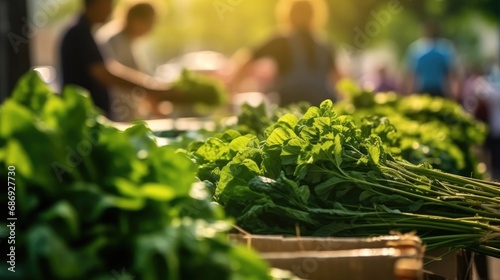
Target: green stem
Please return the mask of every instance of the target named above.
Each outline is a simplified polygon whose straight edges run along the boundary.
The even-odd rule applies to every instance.
[[[463,186],[457,185],[452,185],[446,184],[446,187],[462,191],[463,192],[468,192],[472,194],[479,195],[485,197],[495,197],[494,194],[487,192],[478,190],[474,188],[470,185],[466,185],[462,187]],[[465,187],[467,186],[471,186],[470,188]],[[499,203],[500,203],[500,201],[496,201]]]
[[[398,163],[406,168],[415,172],[424,174],[431,177],[443,179],[443,180],[454,183],[458,185],[469,185],[476,186],[480,188],[498,196],[500,195],[500,189],[495,185],[488,185],[488,183],[484,181],[479,182],[477,181],[471,180],[465,177],[458,176],[430,169],[419,167],[404,163]]]
[[[403,195],[420,199],[424,201],[434,202],[441,205],[475,214],[482,214],[488,216],[492,213],[484,211],[463,206],[454,204],[434,198],[405,191],[381,185],[382,184],[372,183],[367,181],[363,181],[355,178],[351,178],[354,183],[369,185],[373,187],[382,189],[387,190],[391,192],[395,192]]]

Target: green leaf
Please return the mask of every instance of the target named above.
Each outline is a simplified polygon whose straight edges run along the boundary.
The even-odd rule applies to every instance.
[[[76,252],[70,249],[63,238],[46,226],[39,225],[34,227],[26,234],[28,247],[28,253],[30,264],[30,268],[34,271],[29,271],[33,275],[42,275],[41,271],[50,271],[51,275],[43,275],[46,277],[50,277],[54,279],[78,279],[86,273],[88,268],[83,265]],[[44,263],[49,267],[43,267],[39,265]]]
[[[401,211],[397,209],[393,209],[385,205],[379,204],[380,205],[376,205],[376,208],[381,210],[387,213],[396,214],[402,214],[402,212]]]
[[[249,136],[240,136],[231,141],[228,148],[234,152],[239,152],[245,150],[245,149],[249,143],[253,138]]]
[[[367,190],[365,191],[364,191],[360,194],[359,199],[360,202],[370,201],[372,197],[378,195],[375,193],[371,191]]]
[[[343,151],[341,142],[340,137],[340,135],[336,135],[335,137],[334,154],[336,166],[340,167],[342,163],[342,153]]]
[[[138,186],[135,185],[135,184],[128,180],[123,178],[116,178],[118,179],[114,179],[111,183],[113,185],[117,188],[119,194],[123,196],[135,198],[137,197],[141,197],[141,192]]]
[[[128,198],[108,195],[103,197],[100,204],[96,208],[94,214],[96,218],[103,213],[105,209],[112,208],[117,208],[121,210],[130,211],[136,211],[142,209],[145,205],[145,201],[141,198]]]
[[[282,172],[280,177],[278,181],[278,183],[284,182],[284,184],[288,185],[293,190],[293,194],[297,197],[301,205],[299,206],[305,206],[309,204],[309,200],[311,195],[309,187],[305,185],[301,186],[300,186],[294,181],[287,178],[286,177]]]
[[[419,211],[424,204],[424,201],[422,200],[418,200],[408,205],[408,211],[412,213]]]
[[[272,132],[266,141],[266,145],[270,146],[279,145],[283,145],[285,141],[289,139],[297,136],[292,129],[279,127],[272,131]]]
[[[157,147],[154,136],[153,132],[147,127],[145,123],[137,123],[137,124],[129,128],[124,132],[135,149],[137,155],[143,158],[147,156],[148,151],[154,151]]]
[[[64,130],[65,127],[62,126],[62,122],[69,118],[68,109],[62,98],[55,97],[53,98],[49,98],[44,105],[43,110],[39,113],[41,113],[41,117],[46,125],[51,129],[58,132]]]
[[[79,233],[80,228],[79,227],[79,222],[78,218],[77,213],[71,204],[66,201],[60,201],[50,208],[42,213],[41,216],[42,220],[47,222],[54,221],[60,218],[64,222],[66,230],[65,233],[69,233],[71,238],[75,238]]]
[[[33,112],[37,114],[41,112],[46,100],[55,94],[50,89],[42,80],[39,75],[37,71],[31,71],[20,78],[11,96],[11,100],[16,102],[21,105]]]
[[[314,106],[313,106],[309,108],[302,118],[298,123],[298,125],[303,125],[307,120],[314,119],[322,115],[319,108]]]
[[[327,99],[321,103],[319,107],[321,116],[327,116],[331,118],[337,117],[336,116],[336,114],[333,108],[333,103],[331,100]]]
[[[195,165],[185,154],[177,153],[171,148],[167,146],[157,148],[154,153],[149,156],[149,160],[152,168],[151,173],[155,176],[147,182],[160,183],[169,186],[175,187],[176,193],[180,196],[187,196],[195,180],[195,176],[197,169]]]
[[[332,122],[331,124],[332,119],[329,117],[317,117],[319,118],[315,118],[314,121],[313,126],[316,131],[316,135],[327,135],[331,133],[332,129]]]
[[[70,143],[76,143],[81,140],[83,131],[94,125],[95,120],[91,118],[95,113],[95,111],[90,97],[88,92],[81,88],[76,86],[65,86],[61,94],[61,99],[63,100],[65,112],[63,112],[64,115],[58,119],[59,123],[59,129],[68,133],[67,137],[72,140]]]
[[[202,163],[211,162],[225,159],[229,160],[232,158],[229,152],[230,150],[228,144],[221,140],[217,138],[210,138],[194,153],[198,158],[202,159]]]
[[[282,163],[280,159],[280,154],[282,154],[280,147],[275,146],[271,148],[269,147],[264,147],[262,157],[262,162],[261,167],[263,175],[275,179],[279,178],[282,168]]]
[[[293,164],[297,164],[298,162],[298,158],[301,154],[303,149],[304,150],[305,150],[308,144],[307,142],[298,137],[292,137],[286,144],[282,146],[277,146],[282,149],[280,157],[282,162],[284,165]]]
[[[141,194],[145,197],[151,199],[161,201],[167,201],[171,200],[176,197],[176,194],[173,188],[165,185],[159,184],[150,183],[143,185],[140,189]]]
[[[379,164],[380,158],[380,148],[376,146],[370,146],[368,149],[368,151],[371,161],[377,165]]]
[[[298,121],[298,117],[292,114],[285,114],[285,115],[281,117],[278,119],[277,124],[281,125],[288,128],[293,129],[297,125]]]
[[[351,182],[349,181],[351,180],[338,177],[330,177],[329,179],[319,184],[314,187],[315,192],[318,196],[323,197],[330,195],[331,191],[335,191],[335,187],[336,186],[342,183]]]
[[[235,139],[243,135],[239,132],[239,131],[231,129],[230,129],[221,133],[214,135],[215,138],[219,138],[221,140],[226,143],[229,143]]]
[[[29,155],[22,145],[19,141],[15,139],[11,139],[7,144],[6,149],[6,164],[10,166],[11,165],[16,167],[16,171],[23,175],[26,178],[32,178],[34,173],[34,164],[31,159]]]
[[[7,155],[6,149],[5,147],[1,147],[4,145],[0,144],[0,162],[6,162],[7,160],[6,161]]]
[[[34,126],[36,122],[36,120],[34,116],[27,108],[22,106],[18,103],[13,100],[6,100],[2,105],[0,112],[0,136],[6,138],[13,137],[14,135],[28,131],[35,130]]]
[[[241,163],[231,163],[226,166],[222,169],[219,183],[217,187],[215,195],[219,202],[223,204],[227,202],[229,198],[223,195],[227,188],[228,189],[233,188],[236,186],[246,186],[250,180],[251,180],[256,176],[261,175],[260,170],[257,164],[254,161],[246,159]]]
[[[181,260],[179,259],[178,248],[179,233],[176,228],[168,227],[158,229],[155,232],[138,236],[133,245],[136,253],[134,255],[134,270],[140,272],[142,275],[141,279],[154,279],[156,275],[152,264],[155,256],[156,255],[160,256],[164,262],[164,266],[167,270],[168,274],[161,276],[170,279],[181,279],[179,274],[180,270]]]

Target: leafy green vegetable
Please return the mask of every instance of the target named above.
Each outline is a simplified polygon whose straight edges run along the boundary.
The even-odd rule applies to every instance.
[[[235,138],[211,138],[190,152],[190,156],[200,166],[199,177],[216,185],[215,198],[229,214],[235,217],[238,225],[251,233],[278,234],[294,234],[298,225],[303,235],[329,236],[361,236],[387,234],[393,229],[405,232],[416,230],[430,248],[443,247],[466,248],[498,257],[500,246],[500,184],[449,174],[433,169],[427,164],[417,166],[393,156],[391,141],[395,141],[395,129],[387,119],[379,118],[368,119],[358,127],[352,117],[337,114],[331,101],[325,101],[318,107],[312,107],[299,118],[290,114],[283,116],[263,133],[264,138],[260,141],[261,135],[246,135],[247,145],[234,145]],[[209,174],[208,169],[217,170],[217,174]]]
[[[403,159],[415,164],[429,164],[433,167],[450,173],[478,178],[485,177],[484,170],[479,169],[479,158],[474,149],[484,142],[486,130],[485,125],[476,121],[453,102],[440,98],[417,95],[406,97],[399,96],[394,93],[375,93],[362,90],[352,83],[343,82],[340,87],[346,98],[342,101],[335,104],[336,111],[342,115],[351,115],[358,126],[363,129],[362,134],[367,135],[374,133],[379,135],[386,149],[395,157]],[[238,117],[238,125],[220,128],[220,132],[231,128],[243,134],[254,134],[261,140],[267,138],[266,129],[276,123],[280,117],[290,114],[300,117],[304,115],[308,108],[306,103],[291,105],[285,108],[271,108],[273,112],[270,116],[264,104],[254,107],[246,104],[242,106],[242,112]]]
[[[186,94],[189,99],[199,101],[195,105],[199,111],[204,111],[223,106],[227,104],[228,100],[228,94],[220,83],[210,78],[203,75],[188,71],[189,70],[184,69],[181,74],[180,78],[174,82],[173,88],[181,93]]]
[[[15,186],[16,245],[15,275],[21,279],[110,279],[115,271],[126,270],[130,275],[139,279],[271,279],[267,265],[249,250],[229,244],[225,233],[230,227],[220,207],[210,201],[209,191],[195,179],[197,167],[185,154],[177,153],[172,147],[158,147],[152,133],[144,124],[138,124],[122,132],[108,125],[106,120],[96,113],[87,94],[75,87],[68,87],[58,96],[47,88],[35,73],[31,72],[21,80],[12,97],[0,107],[0,167],[2,180],[7,183],[7,166],[15,166]],[[0,278],[9,279],[14,274],[7,270],[7,262],[2,262]],[[240,138],[226,151],[237,150],[247,145],[246,139]],[[0,223],[2,239],[7,236],[5,220]],[[2,196],[1,203],[7,206],[7,196]]]

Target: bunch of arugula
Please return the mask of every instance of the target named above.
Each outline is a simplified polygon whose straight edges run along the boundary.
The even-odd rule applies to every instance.
[[[196,165],[183,154],[176,153],[171,147],[158,147],[150,130],[140,123],[123,132],[109,126],[104,118],[97,114],[86,93],[75,87],[66,87],[61,95],[56,95],[40,80],[36,72],[31,72],[21,80],[12,95],[0,108],[0,165],[2,182],[7,182],[7,166],[15,166],[15,215],[16,219],[15,273],[8,272],[5,261],[0,266],[3,279],[110,279],[115,271],[124,271],[139,279],[270,279],[268,268],[254,253],[228,243],[225,233],[229,226],[220,208],[212,202],[203,185],[195,184]],[[4,219],[0,224],[2,239],[9,235]],[[1,196],[1,205],[7,205],[7,196]]]
[[[362,236],[386,234],[393,230],[404,232],[417,231],[429,248],[447,247],[464,248],[498,257],[500,256],[500,184],[458,176],[432,169],[428,164],[418,166],[391,156],[380,137],[391,138],[390,122],[384,120],[385,126],[380,129],[370,123],[357,126],[351,116],[337,116],[331,101],[325,101],[318,107],[312,107],[300,118],[290,114],[285,115],[265,131],[263,141],[256,135],[242,135],[237,131],[231,130],[209,139],[204,144],[191,147],[190,155],[199,166],[198,177],[212,188],[215,200],[223,206],[227,213],[235,217],[238,225],[251,233],[276,234],[295,234],[297,227],[303,235],[322,236]]]

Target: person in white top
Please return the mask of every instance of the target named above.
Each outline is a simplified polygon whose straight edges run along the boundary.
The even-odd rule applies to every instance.
[[[129,6],[122,21],[120,28],[116,31],[111,33],[111,35],[104,32],[104,36],[100,36],[101,49],[105,52],[108,57],[121,64],[139,71],[143,71],[137,61],[134,52],[134,43],[140,38],[148,34],[153,29],[156,19],[156,14],[155,9],[150,3],[144,2],[139,2]],[[139,106],[138,101],[133,99],[134,95],[123,95],[114,90],[112,93],[112,99],[111,104],[112,118],[116,121],[132,121],[141,117],[138,111]]]

